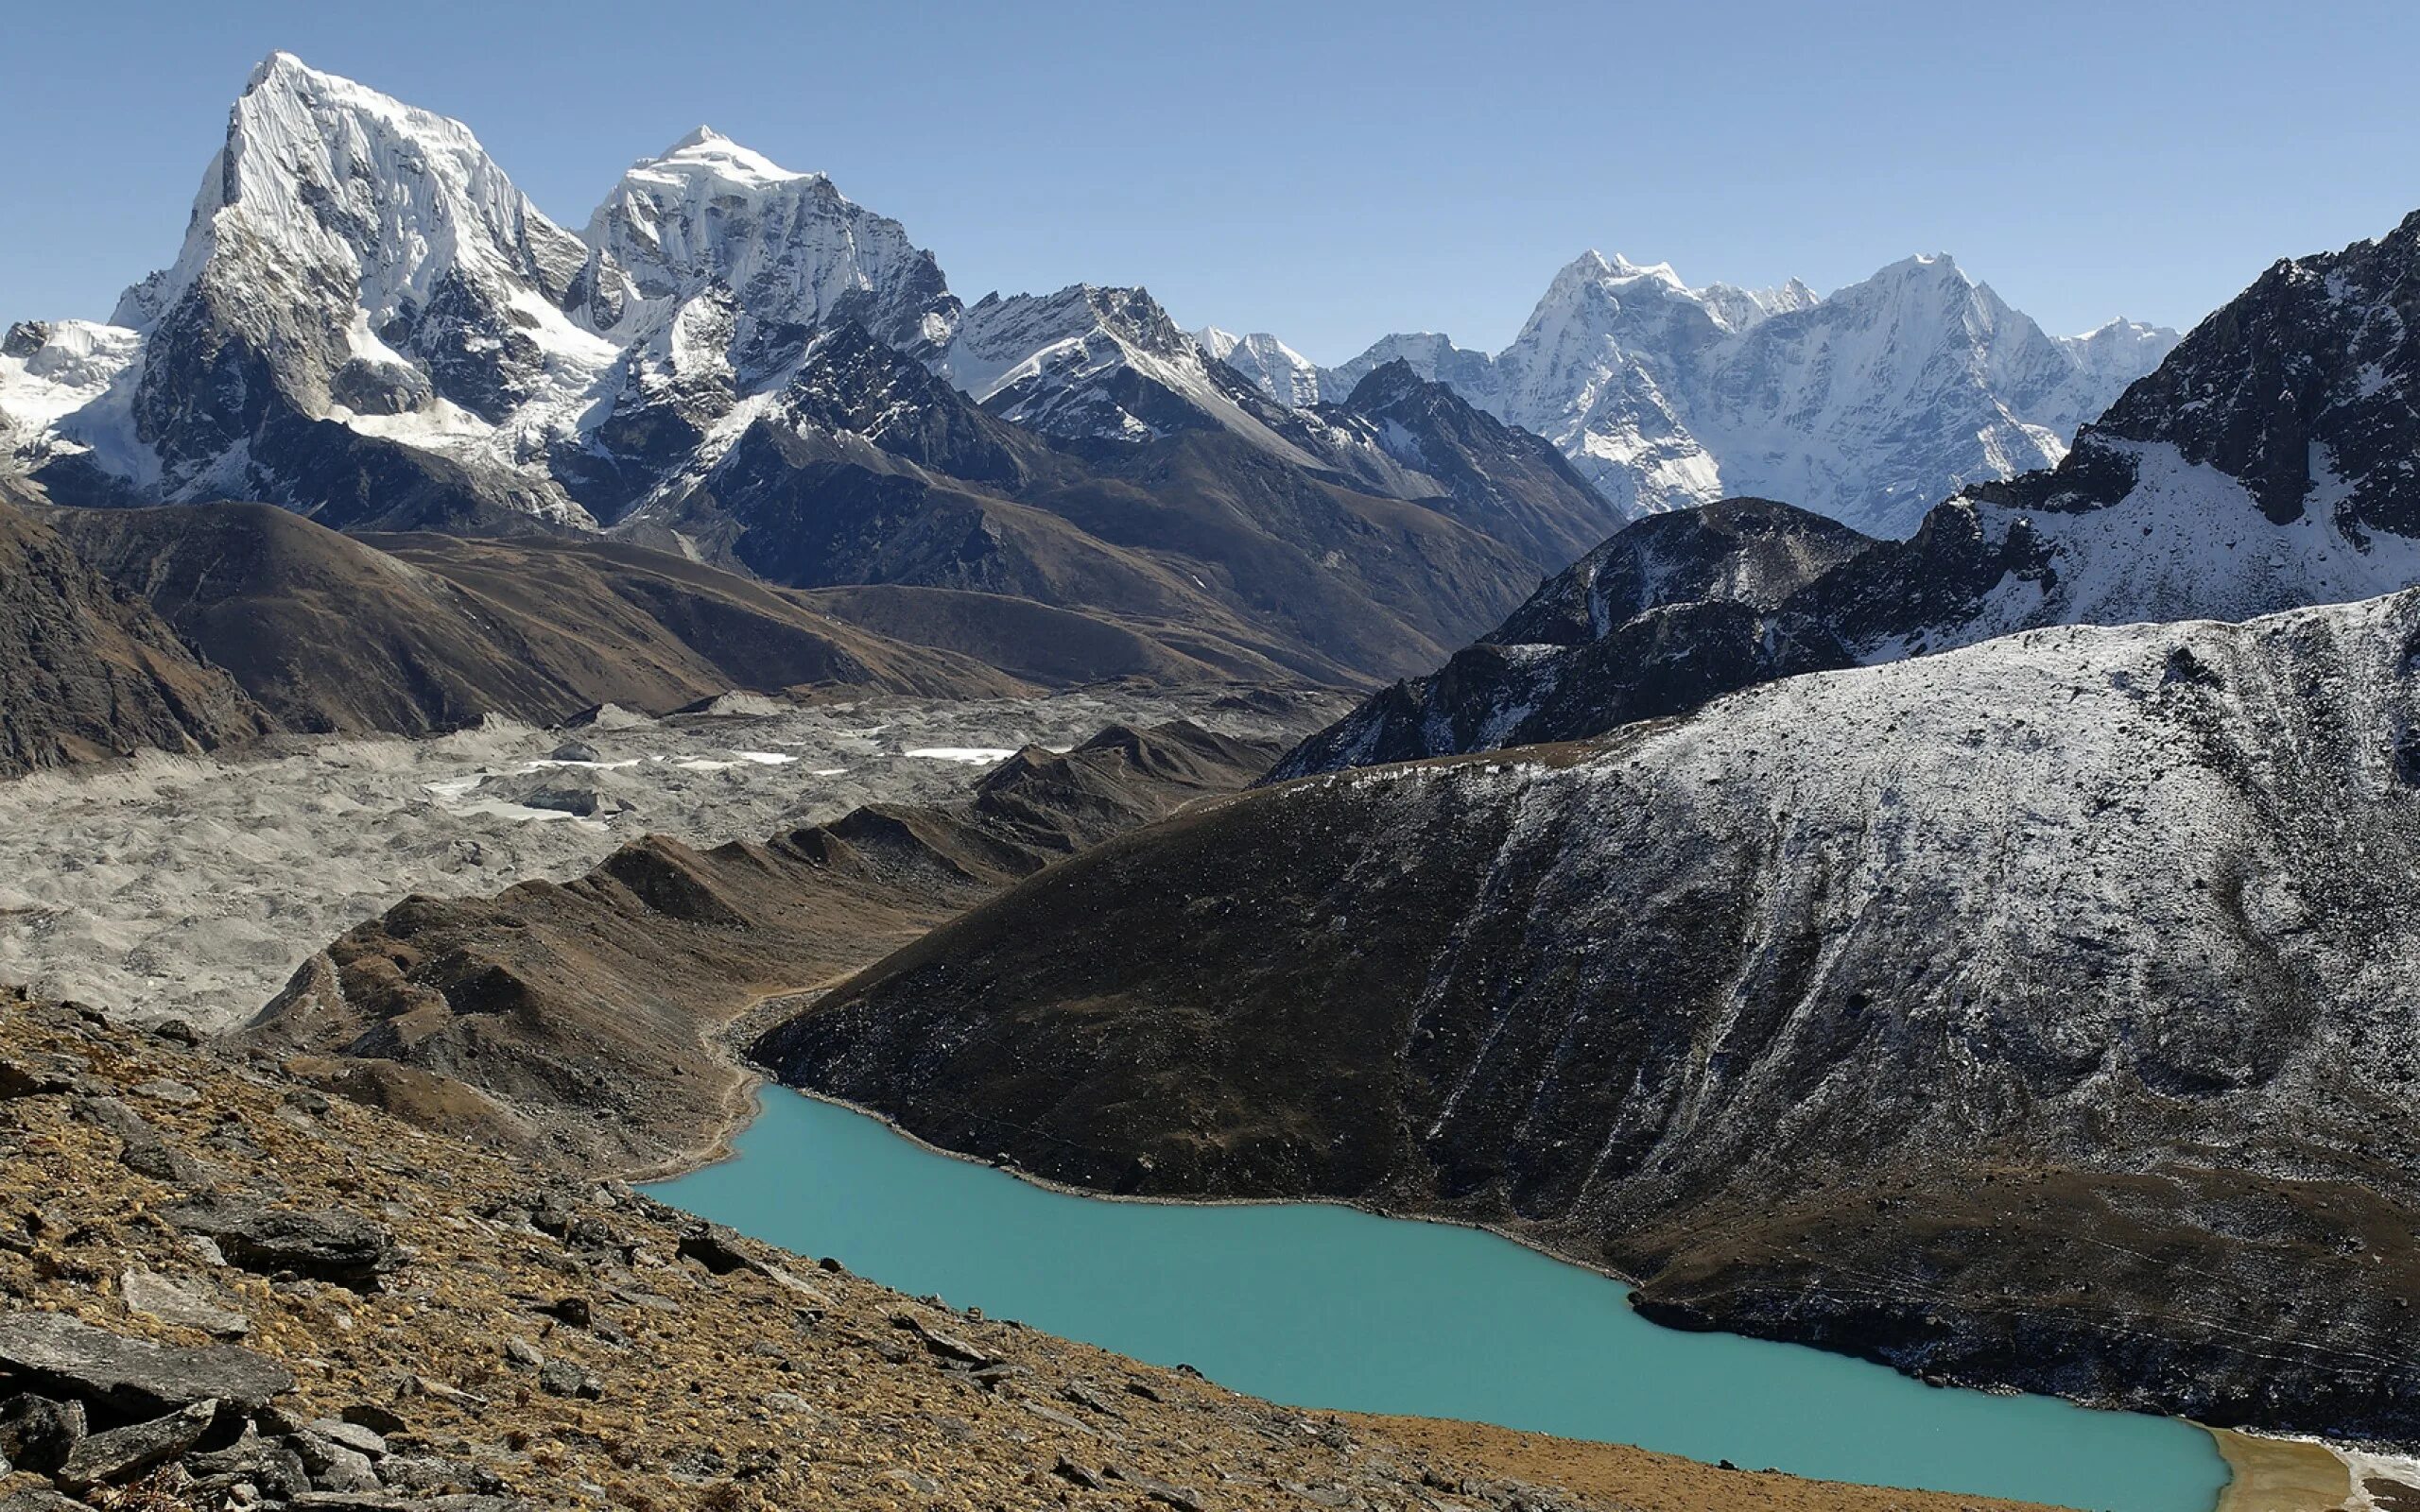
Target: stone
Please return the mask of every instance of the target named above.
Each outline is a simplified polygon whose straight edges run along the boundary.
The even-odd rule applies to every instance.
[[[216,1398],[250,1412],[293,1388],[295,1379],[285,1366],[245,1349],[224,1345],[195,1348],[164,1346],[113,1333],[60,1314],[15,1313],[0,1317],[0,1368],[31,1383],[131,1415],[148,1414]]]
[[[392,1409],[374,1403],[362,1402],[346,1405],[340,1410],[339,1417],[343,1421],[368,1429],[382,1435],[390,1435],[406,1432],[408,1427],[406,1420]]]
[[[402,1266],[407,1258],[386,1228],[358,1215],[335,1211],[307,1211],[271,1208],[248,1200],[218,1200],[170,1207],[160,1215],[181,1231],[213,1240],[231,1263],[269,1276],[285,1272],[365,1292],[380,1290],[385,1277]]]
[[[138,1095],[181,1107],[190,1107],[201,1102],[201,1093],[189,1084],[170,1079],[153,1079],[134,1084],[129,1089]]]
[[[86,1504],[46,1487],[29,1487],[0,1497],[0,1512],[91,1512]]]
[[[1085,1489],[1098,1491],[1104,1488],[1104,1482],[1101,1477],[1064,1455],[1060,1455],[1053,1467],[1053,1473]]]
[[[60,1400],[29,1393],[21,1393],[0,1402],[0,1455],[20,1469],[45,1473],[56,1470],[87,1431],[87,1414],[82,1401]]]
[[[220,1307],[202,1296],[197,1289],[141,1267],[130,1267],[120,1278],[120,1297],[130,1310],[169,1324],[224,1338],[240,1337],[250,1332],[251,1324],[245,1316]]]
[[[829,1298],[824,1293],[792,1272],[781,1266],[769,1263],[753,1267],[761,1274],[777,1285],[791,1293],[799,1302],[815,1309],[824,1309],[830,1306]]]
[[[216,1400],[196,1401],[174,1413],[89,1435],[78,1442],[54,1474],[62,1488],[79,1492],[97,1486],[121,1484],[197,1446],[210,1431],[220,1409]]]
[[[39,1054],[0,1058],[0,1100],[72,1092],[90,1067],[78,1057],[65,1055]]]
[[[578,1366],[566,1361],[556,1360],[545,1363],[539,1370],[538,1381],[541,1391],[559,1397],[574,1397],[585,1400],[600,1400],[603,1394],[601,1383]]]
[[[695,1260],[715,1275],[726,1275],[744,1268],[752,1268],[755,1263],[740,1246],[740,1235],[726,1226],[708,1222],[693,1226],[682,1234],[676,1250],[682,1258]]]
[[[511,1364],[532,1370],[543,1369],[546,1363],[545,1355],[529,1342],[516,1335],[506,1339],[502,1347],[504,1355]]]
[[[388,1452],[386,1440],[381,1434],[360,1425],[334,1418],[315,1419],[309,1426],[310,1431],[334,1443],[374,1458],[384,1457]]]
[[[317,1432],[308,1430],[288,1436],[285,1441],[298,1456],[308,1474],[314,1489],[347,1492],[378,1491],[382,1486],[369,1454],[334,1441]]]
[[[205,1494],[216,1491],[232,1494],[237,1486],[250,1486],[258,1494],[280,1502],[310,1487],[309,1476],[299,1455],[286,1444],[262,1436],[249,1426],[235,1443],[223,1449],[189,1453],[180,1460],[180,1467],[194,1483],[193,1489]]]
[[[893,1326],[915,1333],[923,1342],[927,1351],[942,1358],[977,1368],[989,1366],[997,1363],[994,1358],[974,1346],[953,1335],[934,1331],[910,1314],[901,1314],[893,1317]]]

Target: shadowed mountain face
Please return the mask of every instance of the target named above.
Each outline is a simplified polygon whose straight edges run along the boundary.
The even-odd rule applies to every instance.
[[[584,1167],[652,1165],[712,1143],[742,1111],[748,1081],[706,1038],[765,999],[809,993],[1050,862],[1201,798],[1242,787],[1278,749],[1178,722],[1141,730],[1115,725],[1066,755],[1028,747],[987,775],[968,801],[945,807],[867,806],[834,823],[702,851],[654,835],[622,848],[588,875],[566,885],[528,882],[486,900],[409,899],[312,957],[241,1039],[284,1054],[320,1057],[310,1069],[336,1088],[438,1126],[454,1126],[467,1107],[526,1148]]]
[[[52,512],[51,524],[122,591],[141,596],[293,730],[424,734],[475,723],[488,713],[546,724],[604,701],[658,713],[736,688],[778,690],[800,684],[838,684],[906,693],[979,696],[1018,691],[1021,680],[949,652],[901,645],[825,616],[772,589],[676,558],[600,541],[475,541],[436,536],[354,539],[264,504]]]
[[[273,722],[225,672],[201,661],[139,597],[122,592],[80,558],[75,548],[38,518],[39,497],[0,477],[0,777],[153,748],[183,752],[240,746],[274,729]]]
[[[2420,1125],[2409,1112],[2420,1055],[2408,1012],[2420,948],[2401,921],[2420,900],[2420,596],[2410,594],[2252,623],[2052,629],[1887,666],[1792,678],[1588,745],[1339,773],[1217,801],[1077,857],[926,936],[763,1037],[757,1053],[793,1083],[873,1105],[921,1137],[1092,1187],[1182,1196],[1329,1196],[1503,1226],[1558,1251],[1637,1276],[1656,1316],[1853,1349],[1915,1371],[2186,1413],[2203,1420],[2408,1439],[2420,1432],[2419,1335],[2399,1299],[2420,1281]]]
[[[2277,266],[2201,326],[2079,438],[2059,467],[1971,490],[1933,509],[1910,540],[1876,542],[1780,506],[1727,503],[1631,526],[1547,586],[1506,623],[1432,675],[1390,688],[1282,763],[1277,776],[1589,735],[1686,709],[1717,694],[1798,672],[1887,662],[2048,625],[2250,617],[2309,604],[2350,601],[2420,583],[2420,484],[2411,462],[2420,438],[2420,214],[2382,239]]]

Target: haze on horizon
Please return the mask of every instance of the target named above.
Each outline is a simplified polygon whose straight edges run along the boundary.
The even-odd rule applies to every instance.
[[[1186,325],[1272,331],[1316,360],[1338,363],[1390,331],[1434,329],[1490,351],[1511,337],[1556,268],[1587,248],[1673,266],[1685,280],[1769,286],[1793,275],[1826,292],[1912,252],[1943,250],[2055,333],[2080,332],[2118,316],[2187,328],[2275,260],[2381,234],[2420,203],[2420,100],[2402,74],[2420,46],[2420,10],[2363,2],[2304,16],[2249,4],[1802,6],[1742,0],[1689,7],[1537,3],[1491,16],[1443,4],[1223,5],[1213,13],[1079,3],[1030,13],[946,5],[753,9],[708,0],[673,10],[612,0],[565,14],[439,0],[396,19],[249,0],[211,9],[17,4],[8,28],[21,44],[8,148],[13,192],[0,198],[0,319],[107,315],[120,288],[173,258],[194,190],[252,63],[277,48],[467,124],[547,215],[576,231],[620,170],[705,122],[791,168],[825,170],[848,197],[902,220],[967,298],[1088,282],[1146,284]]]

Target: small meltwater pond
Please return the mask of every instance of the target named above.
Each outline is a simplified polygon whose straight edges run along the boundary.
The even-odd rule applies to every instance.
[[[1660,1329],[1632,1313],[1623,1285],[1480,1231],[1307,1204],[1187,1206],[1113,1201],[1064,1194],[925,1148],[870,1116],[775,1089],[730,1160],[653,1188],[659,1198],[803,1254],[836,1256],[856,1272],[912,1295],[928,1293],[1164,1366],[1189,1364],[1224,1386],[1297,1406],[1467,1419],[1838,1480],[1990,1495],[2118,1512],[2210,1512],[2229,1474],[2210,1435],[2177,1419],[2085,1410],[2056,1400],[1929,1388],[1880,1366],[1799,1347]]]

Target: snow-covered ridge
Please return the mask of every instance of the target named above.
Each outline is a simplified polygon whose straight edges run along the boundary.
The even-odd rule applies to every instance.
[[[1303,409],[1322,401],[1340,402],[1346,394],[1326,394],[1322,388],[1322,371],[1311,361],[1266,332],[1237,335],[1212,326],[1194,333],[1194,340],[1211,360],[1227,363],[1277,403]]]
[[[754,320],[817,327],[852,318],[894,345],[945,342],[957,309],[932,255],[911,245],[902,225],[845,199],[823,174],[793,172],[702,126],[662,154],[632,165],[591,218],[583,238],[589,249],[582,288],[587,320],[602,333],[622,334],[658,327],[683,303],[718,287]]]
[[[1438,333],[1387,336],[1352,362],[1315,373],[1319,398],[1336,402],[1374,369],[1399,358],[1502,420],[1549,438],[1609,499],[1635,516],[1742,494],[1791,500],[1879,535],[1905,535],[1931,505],[1969,485],[2056,464],[2075,433],[2175,347],[2177,333],[2120,320],[2078,337],[2053,338],[1941,253],[1907,258],[1824,298],[1795,279],[1770,290],[1687,285],[1668,264],[1643,265],[1589,251],[1560,270],[1512,344],[1494,354],[1461,349]],[[1271,397],[1287,403],[1302,384],[1239,364]]]
[[[34,343],[51,355],[0,369],[0,444],[28,469],[78,455],[124,497],[265,497],[307,510],[428,490],[461,507],[527,509],[577,524],[616,521],[675,485],[793,378],[815,335],[850,321],[936,370],[1008,420],[1065,439],[1138,442],[1201,426],[1231,429],[1279,455],[1303,455],[1253,387],[1289,406],[1342,399],[1364,373],[1398,356],[1502,421],[1547,436],[1618,508],[1636,513],[1743,490],[1790,498],[1887,532],[1962,484],[2055,460],[2068,433],[2163,349],[2168,335],[2124,325],[2055,343],[1941,259],[1916,259],[1822,301],[1795,281],[1772,290],[1687,285],[1672,267],[1588,254],[1563,269],[1514,344],[1497,355],[1461,352],[1441,335],[1392,337],[1344,368],[1322,372],[1272,336],[1184,335],[1141,289],[1082,286],[959,307],[935,260],[894,221],[851,202],[822,174],[797,172],[702,127],[624,173],[578,236],[540,214],[465,127],[277,53],[257,68],[233,108],[177,261],[126,294],[109,337],[70,335]],[[346,443],[299,421],[334,421],[359,442]]]

